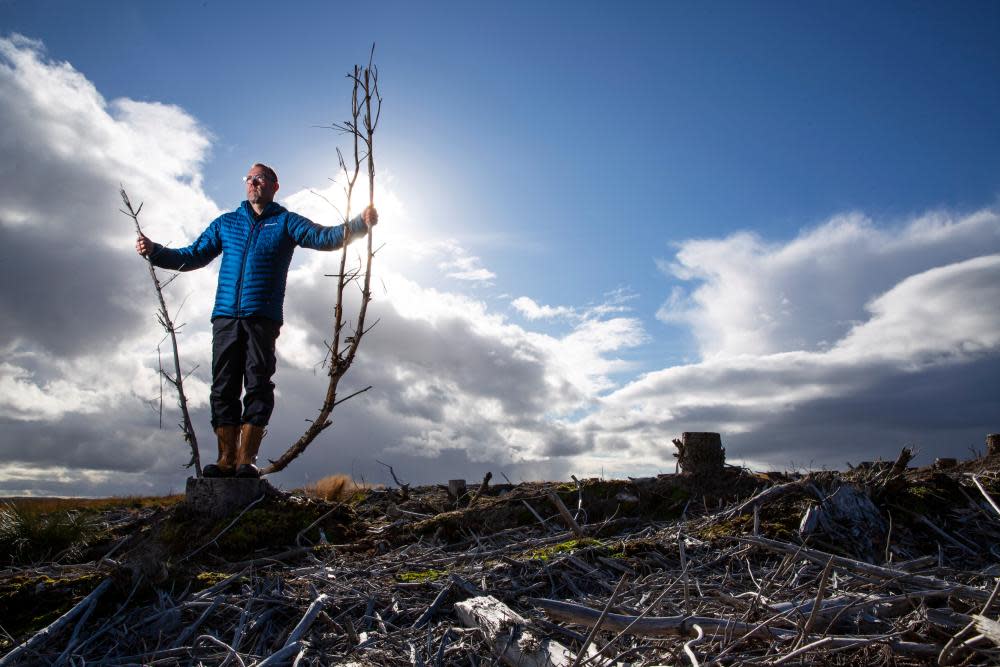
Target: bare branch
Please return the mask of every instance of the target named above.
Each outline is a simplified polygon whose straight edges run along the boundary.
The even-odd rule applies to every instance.
[[[161,362],[159,369],[161,378],[165,378],[177,388],[179,406],[183,417],[181,426],[184,436],[191,449],[191,458],[188,467],[194,466],[197,478],[202,476],[198,443],[188,409],[187,399],[183,387],[184,376],[181,371],[176,334],[180,328],[172,323],[163,294],[163,286],[160,282],[150,257],[146,257],[148,268],[159,302],[160,308],[157,314],[158,321],[170,337],[173,352],[174,368],[174,379],[169,377],[163,369]],[[120,195],[127,211],[121,211],[133,220],[137,236],[143,236],[138,218],[142,204],[135,210],[123,186],[120,186]],[[162,382],[161,385],[161,408],[160,425],[162,428]]]
[[[316,419],[312,420],[303,435],[261,473],[268,474],[280,471],[301,454],[321,432],[331,425],[330,414],[336,405],[360,393],[367,391],[369,387],[338,400],[337,391],[340,380],[351,367],[364,334],[369,330],[365,328],[365,317],[370,299],[371,266],[374,253],[372,249],[372,230],[368,229],[366,259],[364,265],[364,282],[354,335],[343,340],[346,346],[342,348],[341,337],[345,326],[344,297],[345,287],[360,277],[361,269],[347,270],[347,255],[350,238],[351,203],[356,183],[361,171],[362,163],[366,161],[369,183],[369,206],[374,206],[374,170],[373,139],[381,106],[381,99],[377,90],[377,73],[370,61],[367,67],[355,66],[347,76],[352,82],[351,111],[350,118],[342,123],[333,123],[328,128],[351,134],[353,160],[349,167],[341,150],[337,148],[338,163],[345,174],[344,240],[340,258],[339,270],[333,277],[337,278],[332,342],[326,345],[329,355],[327,392]],[[376,115],[372,117],[373,97],[375,101]]]

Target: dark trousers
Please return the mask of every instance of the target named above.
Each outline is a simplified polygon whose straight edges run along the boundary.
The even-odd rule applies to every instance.
[[[211,394],[212,426],[251,424],[266,426],[274,407],[274,385],[271,379],[276,367],[275,342],[281,327],[280,323],[261,317],[237,318],[216,317],[213,321],[213,357],[212,368],[213,378]],[[241,411],[240,393],[246,387]]]

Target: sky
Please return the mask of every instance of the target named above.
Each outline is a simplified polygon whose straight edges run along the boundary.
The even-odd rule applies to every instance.
[[[942,3],[640,2],[371,3],[358,9],[336,3],[98,2],[0,0],[0,491],[0,495],[96,495],[177,493],[190,473],[173,397],[166,393],[162,429],[155,406],[159,398],[157,301],[117,194],[120,183],[142,207],[146,235],[178,248],[194,240],[215,216],[237,207],[245,194],[239,178],[258,160],[278,170],[280,203],[322,224],[339,224],[344,207],[335,149],[347,141],[327,126],[347,119],[350,69],[374,52],[384,104],[375,142],[377,237],[370,317],[378,318],[341,390],[373,389],[337,407],[333,425],[273,482],[290,489],[336,472],[391,485],[387,465],[412,485],[504,475],[512,481],[649,475],[675,471],[672,441],[686,431],[719,431],[730,463],[762,470],[839,468],[915,448],[919,465],[941,456],[972,457],[1000,424],[1000,8],[989,2]],[[326,393],[322,351],[332,326],[334,254],[299,249],[293,261],[278,347],[277,404],[260,457],[276,457],[301,434]],[[207,412],[216,263],[173,280],[166,297],[182,328],[179,346],[203,462],[216,455]]]

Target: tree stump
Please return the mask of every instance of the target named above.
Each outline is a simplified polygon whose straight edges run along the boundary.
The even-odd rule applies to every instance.
[[[238,512],[263,495],[280,495],[266,479],[246,478],[200,478],[190,477],[187,481],[185,503],[195,511],[216,518],[222,518]]]
[[[987,456],[993,456],[1000,455],[1000,432],[986,435]]]
[[[456,500],[465,494],[467,490],[467,484],[465,479],[454,479],[448,481],[448,493],[452,498]]]
[[[958,462],[956,458],[950,457],[939,457],[934,460],[933,469],[939,470],[950,469],[956,467]]]
[[[681,472],[697,478],[704,478],[717,475],[723,470],[725,462],[725,450],[721,445],[721,437],[719,433],[707,432],[683,432],[680,440],[673,441],[678,451],[675,453]]]

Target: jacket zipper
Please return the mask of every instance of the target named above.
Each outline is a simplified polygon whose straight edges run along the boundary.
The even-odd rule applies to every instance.
[[[243,287],[249,251],[252,246],[261,225],[263,218],[259,221],[254,221],[251,216],[251,230],[244,247],[242,267],[237,292],[237,300],[236,317],[241,319],[243,315],[242,306],[242,287]]]

